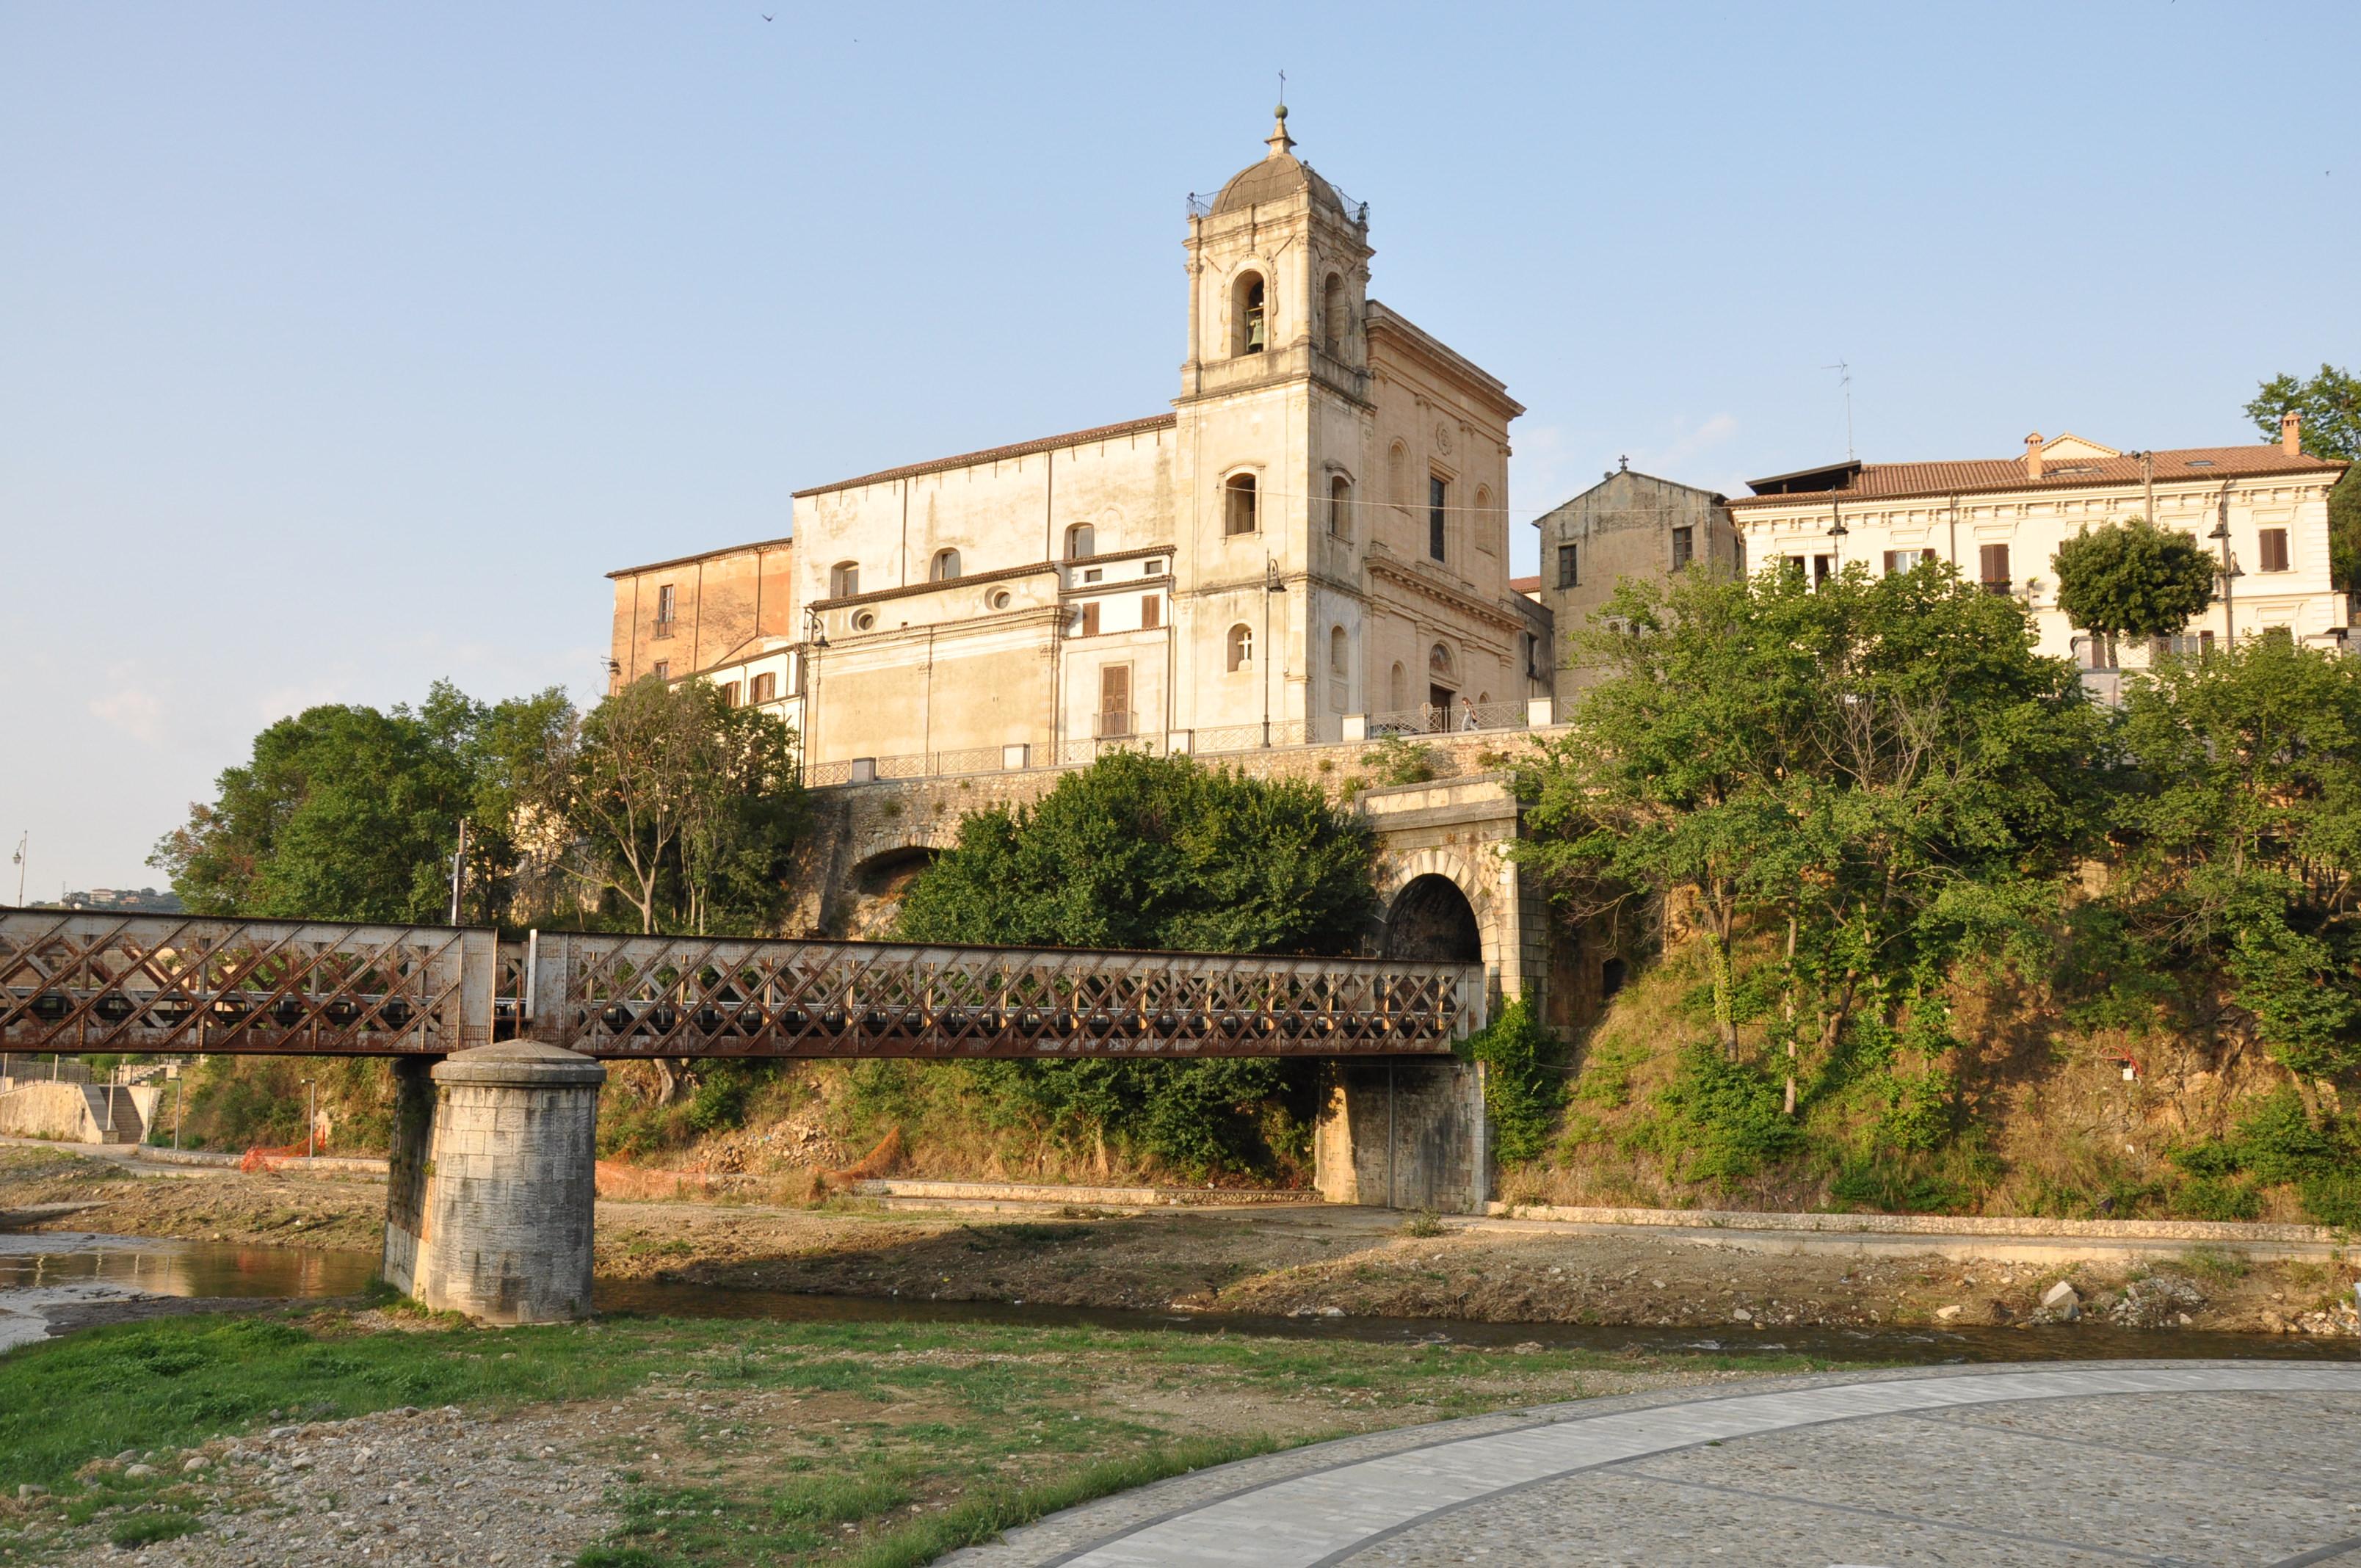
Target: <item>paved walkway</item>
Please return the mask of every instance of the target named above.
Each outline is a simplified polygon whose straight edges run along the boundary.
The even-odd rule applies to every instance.
[[[965,1568],[1394,1568],[1460,1563],[1903,1568],[1904,1564],[2216,1564],[2280,1568],[2340,1560],[2361,1568],[2361,1363],[2114,1363],[1847,1375],[1561,1406],[1325,1444],[1186,1476],[1050,1518],[999,1544],[949,1558]]]

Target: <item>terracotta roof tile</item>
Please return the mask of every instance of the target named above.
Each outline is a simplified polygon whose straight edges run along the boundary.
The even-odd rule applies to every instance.
[[[1844,489],[1740,497],[1729,503],[1736,509],[1802,504],[1832,498],[1846,501],[1872,500],[1958,493],[2074,488],[2143,482],[2145,472],[2139,456],[2126,455],[2112,458],[2059,459],[2048,464],[2040,479],[2028,478],[2022,458],[1893,464],[1864,464],[1852,484]],[[2152,455],[2153,477],[2158,481],[2278,474],[2330,476],[2344,470],[2343,462],[2285,455],[2274,443],[2158,451]]]
[[[1522,595],[1538,595],[1543,580],[1539,575],[1511,577],[1508,585],[1511,592]]]

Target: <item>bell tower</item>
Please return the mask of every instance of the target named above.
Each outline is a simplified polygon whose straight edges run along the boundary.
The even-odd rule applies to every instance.
[[[1192,668],[1176,679],[1180,727],[1224,729],[1258,726],[1273,745],[1336,739],[1344,713],[1361,710],[1356,656],[1363,603],[1356,525],[1375,433],[1367,341],[1368,214],[1297,156],[1282,103],[1260,159],[1236,174],[1209,201],[1191,196],[1185,248],[1189,295],[1187,351],[1176,408],[1176,630]]]

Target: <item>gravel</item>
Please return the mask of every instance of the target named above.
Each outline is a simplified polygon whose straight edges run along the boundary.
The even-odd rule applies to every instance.
[[[276,1427],[265,1435],[212,1442],[183,1455],[155,1455],[155,1465],[176,1482],[173,1496],[203,1497],[203,1518],[198,1532],[141,1548],[86,1547],[63,1560],[75,1564],[140,1563],[159,1568],[234,1568],[361,1563],[514,1565],[566,1563],[617,1524],[611,1468],[578,1458],[576,1452],[593,1432],[584,1413],[566,1407],[522,1419],[468,1417],[448,1406],[439,1410],[400,1409],[349,1420]],[[93,1467],[129,1475],[145,1462],[100,1461]]]

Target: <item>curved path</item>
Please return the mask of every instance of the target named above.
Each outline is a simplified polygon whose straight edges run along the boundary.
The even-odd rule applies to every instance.
[[[1801,1565],[2210,1563],[2284,1567],[2338,1561],[2361,1568],[2361,1363],[2114,1363],[1838,1376],[1568,1405],[1347,1440],[1189,1475],[1049,1519],[1002,1543],[950,1559],[976,1568],[1293,1568],[1489,1563]]]

